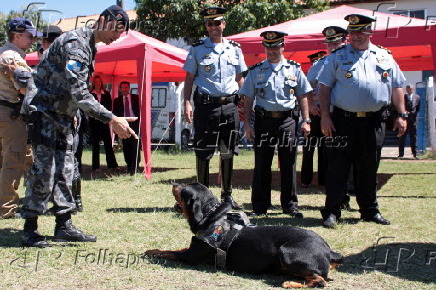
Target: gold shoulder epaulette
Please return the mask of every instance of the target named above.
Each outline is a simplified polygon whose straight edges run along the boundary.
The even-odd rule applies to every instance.
[[[240,47],[240,44],[232,40],[228,40],[230,44],[234,45],[232,46]]]
[[[380,45],[377,45],[377,47],[385,50],[390,54],[392,54],[392,52],[388,49]]]
[[[333,53],[341,49],[345,48],[346,45],[344,44],[340,46],[335,49],[334,49],[330,52]]]
[[[248,67],[248,70],[251,70],[259,66],[263,63],[263,61],[258,63],[257,63]]]

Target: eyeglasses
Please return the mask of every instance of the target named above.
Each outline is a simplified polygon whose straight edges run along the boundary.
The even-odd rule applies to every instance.
[[[222,22],[221,20],[216,20],[212,21],[207,21],[206,24],[208,27],[216,26],[220,26]]]

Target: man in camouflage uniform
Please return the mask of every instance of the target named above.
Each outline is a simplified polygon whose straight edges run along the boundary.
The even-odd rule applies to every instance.
[[[43,35],[35,29],[30,20],[23,18],[14,18],[9,22],[8,29],[8,40],[0,50],[0,62],[4,70],[0,77],[0,137],[2,145],[2,152],[3,158],[1,166],[0,181],[0,218],[8,218],[13,216],[17,210],[19,197],[16,191],[19,185],[21,177],[25,167],[27,138],[26,126],[19,114],[23,93],[25,92],[9,69],[29,72],[32,70],[27,65],[24,59],[25,55],[24,50],[29,49],[35,40],[35,36]]]
[[[71,219],[71,212],[76,206],[71,193],[74,164],[73,141],[74,130],[73,119],[79,109],[104,122],[111,123],[113,130],[120,138],[137,137],[127,122],[136,120],[136,118],[123,118],[117,117],[98,103],[88,90],[88,81],[94,70],[94,60],[96,52],[96,43],[101,42],[109,44],[118,39],[123,31],[128,30],[128,15],[118,6],[114,5],[103,11],[93,28],[85,27],[65,33],[54,41],[50,48],[43,56],[33,76],[34,84],[31,91],[27,93],[21,112],[28,117],[35,160],[29,175],[22,215],[26,220],[24,226],[24,245],[30,247],[48,247],[48,242],[37,232],[37,216],[46,212],[48,201],[52,201],[54,205],[54,213],[56,217],[56,224],[54,236],[55,241],[95,242],[97,237],[84,234],[73,225]]]

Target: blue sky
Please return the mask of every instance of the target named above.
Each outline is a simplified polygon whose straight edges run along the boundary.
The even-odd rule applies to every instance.
[[[83,16],[87,15],[98,14],[111,5],[116,4],[116,0],[33,0],[35,1],[27,0],[0,0],[0,12],[8,14],[12,10],[16,10],[20,11],[26,8],[29,4],[39,2],[45,3],[45,5],[38,4],[39,9],[54,10],[60,11],[62,13],[42,12],[43,18],[51,23],[60,19],[60,17],[67,18],[72,18],[78,16]],[[135,0],[124,0],[124,6],[125,10],[130,10],[135,8]]]

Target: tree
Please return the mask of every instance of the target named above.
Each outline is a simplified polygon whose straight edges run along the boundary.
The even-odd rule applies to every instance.
[[[189,0],[135,0],[138,18],[131,28],[142,32],[150,36],[164,41],[169,38],[177,38],[182,37],[189,42],[202,37],[206,34],[203,19],[199,14],[202,9],[211,6],[218,6],[228,8],[226,18],[231,19],[227,24],[225,31],[226,36],[277,24],[294,19],[296,19],[303,16],[303,8],[315,9],[315,11],[322,11],[328,8],[329,0],[307,0],[304,8],[299,1],[281,0],[257,0],[211,1]]]

